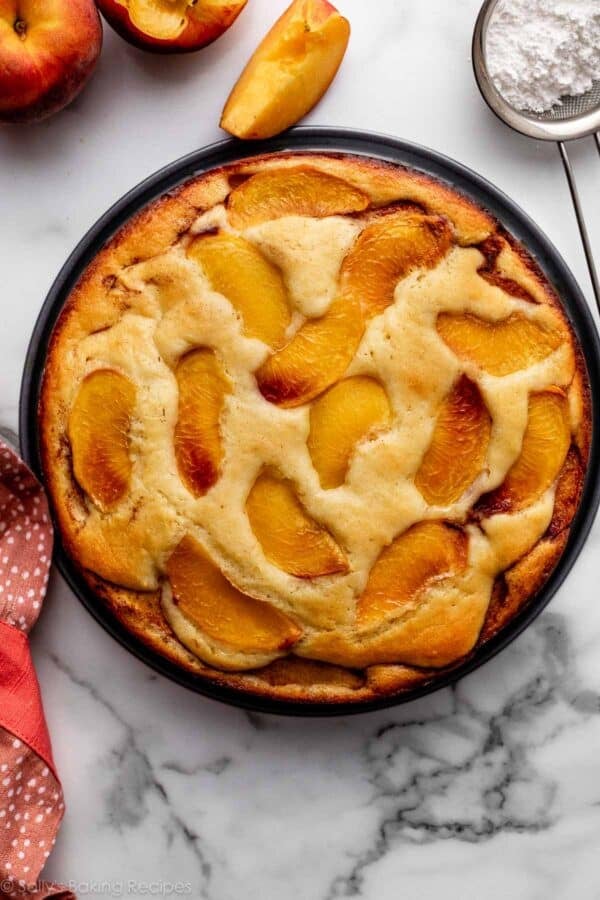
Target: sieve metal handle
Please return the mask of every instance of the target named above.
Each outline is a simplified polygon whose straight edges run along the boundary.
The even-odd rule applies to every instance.
[[[600,315],[600,283],[592,252],[591,244],[578,191],[572,166],[564,142],[558,141],[557,143],[567,179],[583,246],[598,311]],[[600,153],[600,139],[597,132],[594,135],[599,153]]]

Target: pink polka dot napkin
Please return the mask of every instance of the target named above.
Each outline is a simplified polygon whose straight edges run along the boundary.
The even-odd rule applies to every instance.
[[[5,443],[0,440],[0,897],[26,897],[41,900],[48,898],[74,898],[70,890],[38,880],[50,852],[64,812],[62,790],[56,773],[37,680],[29,650],[28,633],[36,621],[45,595],[52,555],[53,532],[44,491],[29,469]]]

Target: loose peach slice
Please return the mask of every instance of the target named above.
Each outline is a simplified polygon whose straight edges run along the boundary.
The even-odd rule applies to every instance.
[[[560,331],[545,327],[532,321],[519,313],[512,313],[508,318],[495,322],[486,321],[471,314],[440,313],[437,320],[437,330],[444,341],[456,355],[473,363],[492,375],[503,376],[527,367],[543,359],[559,347],[563,340]]]
[[[185,618],[195,627],[210,637],[240,651],[251,652],[274,652],[287,649],[297,641],[301,633],[295,623],[269,603],[249,597],[234,588],[208,556],[200,544],[190,536],[185,536],[181,541],[169,559],[166,568],[173,596],[173,601]]]
[[[417,598],[419,594],[433,582],[464,571],[467,563],[468,540],[464,532],[441,521],[424,521],[416,524],[404,532],[383,550],[372,569],[365,589],[358,602],[357,611],[357,620],[360,625],[372,625],[399,611]]]
[[[274,348],[281,346],[290,318],[286,289],[280,272],[253,244],[243,238],[223,232],[198,237],[189,247],[187,255],[201,266],[214,289],[225,296],[242,317],[245,333],[248,337],[257,338]]]
[[[214,41],[233,23],[246,4],[247,0],[97,0],[97,5],[109,23],[125,40],[142,49],[162,53],[174,53],[194,51]]]
[[[348,564],[345,555],[327,530],[312,519],[301,504],[290,481],[279,477],[268,471],[263,471],[254,483],[247,500],[246,509],[251,526],[267,558],[274,564],[289,574],[306,579],[347,572]]]
[[[180,477],[190,492],[196,496],[203,496],[218,479],[222,456],[220,428],[220,419],[226,395],[230,392],[230,386],[213,351],[207,348],[199,348],[188,353],[179,361],[175,373],[179,390],[179,400],[178,419],[174,435],[174,447]]]
[[[386,427],[391,421],[391,410],[387,396],[382,386],[372,378],[364,376],[355,376],[343,380],[331,388],[313,403],[310,414],[310,431],[307,444],[315,468],[318,473],[323,488],[334,488],[343,484],[350,460],[358,443],[376,431]]]
[[[321,318],[307,320],[286,346],[268,358],[255,373],[259,388],[265,399],[284,408],[300,406],[319,395],[343,375],[352,359],[360,342],[364,329],[363,319],[359,303],[350,299],[338,298]]]
[[[444,401],[438,414],[432,440],[415,477],[415,485],[429,505],[446,506],[458,500],[482,470],[485,462],[491,431],[491,420],[478,387],[463,374]]]
[[[238,138],[251,139],[263,139],[277,134],[294,124],[312,109],[330,85],[341,63],[349,40],[350,28],[348,21],[326,0],[294,0],[269,31],[250,59],[228,98],[222,114],[221,127]]]
[[[416,268],[433,268],[451,247],[452,235],[448,223],[440,217],[430,216],[409,211],[400,211],[383,217],[364,229],[343,264],[341,279],[343,295],[357,298],[360,302],[366,319],[377,315],[393,302],[394,291],[398,282]]]
[[[483,498],[480,507],[486,513],[509,512],[529,505],[539,498],[556,480],[563,466],[571,444],[571,430],[567,395],[560,388],[552,387],[542,392],[531,394],[528,407],[528,422],[524,436],[520,455],[509,471],[503,484],[495,491]]]
[[[77,482],[99,508],[105,512],[121,499],[128,491],[132,466],[129,451],[129,431],[136,400],[136,390],[130,380],[115,370],[99,369],[84,377],[70,413],[68,424],[68,435],[71,446],[73,469]]]
[[[369,198],[357,188],[334,176],[305,166],[279,170],[268,170],[255,174],[231,191],[227,204],[230,224],[239,230],[268,221],[292,215],[319,218],[363,211],[369,204]]]

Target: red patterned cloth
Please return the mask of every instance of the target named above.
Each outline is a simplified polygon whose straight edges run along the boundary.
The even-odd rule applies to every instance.
[[[39,876],[52,848],[64,811],[62,791],[55,769],[37,681],[29,650],[28,633],[36,621],[46,592],[52,553],[53,533],[44,491],[31,472],[9,447],[0,440],[0,897],[59,898],[66,900],[75,896],[63,887],[39,881]]]

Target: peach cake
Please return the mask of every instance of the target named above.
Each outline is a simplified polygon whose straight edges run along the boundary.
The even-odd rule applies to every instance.
[[[68,298],[50,342],[39,410],[43,465],[64,547],[96,595],[129,631],[164,657],[206,681],[253,695],[306,702],[374,701],[438,677],[496,634],[544,583],[561,555],[578,502],[589,450],[590,414],[585,366],[560,301],[529,254],[487,212],[446,185],[419,172],[359,157],[309,154],[278,154],[245,160],[199,176],[156,201],[127,223],[93,260]]]

